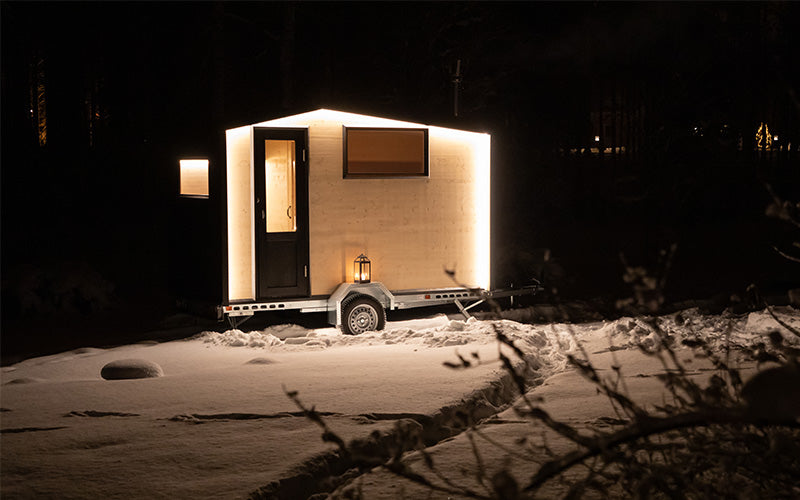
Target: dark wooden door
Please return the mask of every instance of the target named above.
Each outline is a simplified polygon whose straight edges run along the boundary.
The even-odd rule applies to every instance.
[[[256,294],[258,300],[285,297],[305,297],[309,295],[308,256],[308,192],[307,131],[303,129],[288,129],[254,128],[254,199],[256,270]]]

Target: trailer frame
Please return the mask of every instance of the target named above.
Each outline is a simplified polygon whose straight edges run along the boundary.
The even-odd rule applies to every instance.
[[[544,289],[539,281],[534,279],[535,283],[519,288],[510,288],[491,290],[458,287],[450,288],[400,290],[392,291],[379,282],[363,283],[341,283],[330,296],[315,296],[304,298],[291,298],[262,301],[233,302],[229,304],[224,304],[217,307],[217,315],[220,320],[227,319],[232,328],[236,328],[259,312],[265,312],[285,310],[296,310],[301,313],[326,312],[329,324],[343,329],[343,302],[356,295],[368,296],[377,301],[385,310],[399,310],[450,304],[454,304],[466,319],[471,317],[469,310],[489,300],[504,297],[514,297],[524,295],[534,295]]]

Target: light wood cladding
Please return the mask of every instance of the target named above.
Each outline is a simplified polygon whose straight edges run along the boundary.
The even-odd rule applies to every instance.
[[[228,242],[228,293],[230,301],[253,299],[255,297],[253,221],[252,176],[251,127],[247,126],[226,131],[226,146],[227,220]]]
[[[372,261],[372,280],[382,282],[391,290],[452,287],[456,284],[445,274],[444,269],[456,269],[458,279],[466,284],[488,287],[488,241],[480,241],[484,231],[488,239],[488,227],[482,229],[478,226],[488,220],[488,213],[479,215],[478,210],[488,210],[488,135],[429,127],[429,177],[412,178],[364,179],[343,179],[343,126],[362,127],[425,127],[421,125],[323,110],[254,125],[260,127],[309,127],[309,226],[311,295],[330,295],[341,282],[352,281],[353,261],[362,252]],[[251,186],[230,185],[232,181],[243,182],[253,177],[243,175],[244,154],[240,135],[233,143],[229,134],[228,171],[229,239],[241,239],[240,249],[252,248],[252,231],[247,234],[244,218],[252,219]],[[241,251],[242,264],[229,274],[231,299],[252,292],[252,254]]]

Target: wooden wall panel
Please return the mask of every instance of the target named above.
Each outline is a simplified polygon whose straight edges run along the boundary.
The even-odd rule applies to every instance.
[[[226,171],[227,189],[228,263],[228,292],[230,301],[254,299],[255,295],[254,268],[253,260],[254,252],[252,203],[251,134],[251,127],[247,126],[226,131],[226,155],[227,167]]]
[[[403,179],[342,179],[342,122],[319,122],[310,125],[310,261],[312,294],[330,294],[340,282],[352,280],[352,262],[363,251],[372,261],[373,280],[382,282],[390,289],[434,288],[455,286],[444,272],[444,268],[455,268],[460,279],[470,282],[476,275],[474,246],[475,206],[472,148],[464,142],[449,140],[432,133],[430,137],[430,177]]]

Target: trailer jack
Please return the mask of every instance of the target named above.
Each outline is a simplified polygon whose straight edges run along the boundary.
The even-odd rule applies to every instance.
[[[237,328],[248,320],[254,316],[252,315],[244,315],[242,316],[227,316],[228,322],[232,329],[236,329]]]
[[[468,312],[468,311],[474,307],[479,305],[485,301],[485,299],[481,299],[465,307],[459,299],[455,299],[454,302],[459,309],[462,314],[467,320],[473,316]]]
[[[473,290],[474,295],[466,298],[455,298],[453,301],[467,321],[471,316],[469,310],[489,300],[491,301],[496,298],[505,297],[510,297],[512,305],[514,304],[514,298],[521,295],[535,295],[537,292],[545,290],[539,280],[533,279],[533,283],[520,288],[510,288],[491,290]],[[462,300],[477,300],[474,302],[465,306]]]

